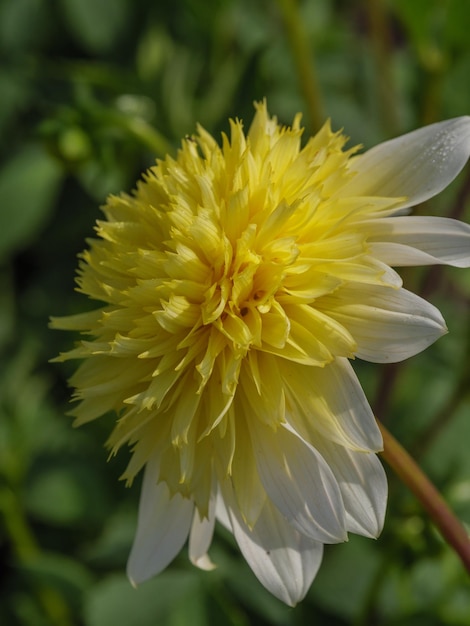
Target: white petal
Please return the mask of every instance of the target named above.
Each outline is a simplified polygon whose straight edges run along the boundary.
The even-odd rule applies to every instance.
[[[320,436],[352,449],[366,451],[379,451],[383,449],[382,437],[375,418],[359,381],[348,359],[339,357],[323,368],[312,368],[290,363],[282,364],[286,389],[289,399],[289,408],[286,417],[294,429],[307,441],[315,441]]]
[[[358,346],[356,354],[359,358],[373,362],[382,363],[398,362],[419,353],[447,332],[445,322],[438,309],[423,299],[404,289],[392,289],[385,287],[351,285],[342,289],[337,296],[329,298],[330,302],[336,301],[329,310],[329,314],[345,326],[354,338]]]
[[[217,491],[216,500],[216,506],[215,510],[216,516],[217,521],[221,523],[224,527],[224,528],[230,532],[232,532],[232,527],[229,515],[224,500],[220,487],[219,487]]]
[[[387,264],[395,266],[445,264],[460,267],[470,267],[470,226],[460,221],[448,218],[410,216],[379,219],[368,222],[364,222],[360,225],[372,233],[368,238],[371,254]]]
[[[341,190],[341,195],[355,196],[406,197],[400,208],[406,208],[422,202],[436,195],[452,182],[465,165],[470,155],[470,117],[466,116],[430,125],[389,141],[382,143],[359,156],[351,162],[351,170],[357,171],[357,175]]]
[[[163,571],[179,552],[187,539],[193,515],[194,505],[190,500],[184,498],[178,494],[170,498],[169,491],[165,483],[156,483],[158,476],[156,463],[152,462],[146,465],[141,494],[139,508],[137,531],[127,565],[127,574],[132,584],[136,585]]]
[[[210,500],[209,509],[209,513],[207,518],[201,519],[199,511],[195,509],[189,537],[189,556],[190,560],[193,564],[201,569],[209,571],[216,567],[207,554],[209,548],[212,540],[215,522],[215,496]]]
[[[381,462],[375,454],[371,453],[352,451],[325,440],[318,444],[322,454],[332,469],[338,481],[345,505],[347,526],[348,531],[370,537],[377,537],[382,530],[387,502],[387,478]]]
[[[260,582],[276,597],[290,606],[294,606],[304,598],[320,566],[323,552],[323,544],[306,537],[292,528],[288,523],[270,503],[266,502],[254,528],[250,530],[235,510],[229,509],[234,536],[244,557]]]
[[[344,430],[355,444],[366,450],[379,451],[383,450],[383,442],[381,433],[361,385],[348,359],[344,358],[337,358],[334,362],[321,369],[317,369],[315,373],[315,384],[319,385],[321,390],[324,395],[334,419],[330,421],[333,429],[340,427]]]
[[[336,543],[346,540],[344,508],[338,484],[331,470],[318,452],[308,443],[292,432],[288,431],[287,425],[274,431],[269,427],[253,427],[253,443],[259,475],[268,496],[288,522],[301,533],[315,540],[325,543]]]

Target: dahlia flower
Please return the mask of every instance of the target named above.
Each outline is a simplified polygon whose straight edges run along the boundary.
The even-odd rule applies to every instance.
[[[97,222],[97,237],[82,254],[78,274],[78,290],[103,304],[96,310],[51,321],[55,328],[80,331],[86,336],[70,351],[57,358],[83,360],[71,380],[78,403],[72,412],[78,426],[111,411],[118,415],[108,443],[113,454],[126,443],[133,451],[124,477],[130,482],[145,467],[134,545],[128,561],[128,576],[135,585],[164,570],[188,540],[190,561],[205,570],[214,567],[208,555],[216,519],[230,530],[253,572],[270,592],[291,606],[305,596],[319,568],[324,544],[346,541],[349,532],[376,538],[382,529],[387,498],[386,476],[376,454],[383,447],[380,431],[350,362],[355,357],[378,363],[401,361],[420,352],[447,331],[438,309],[402,287],[402,280],[392,266],[440,264],[470,266],[470,227],[447,218],[409,216],[407,209],[437,194],[457,176],[470,155],[470,116],[431,125],[358,154],[358,148],[345,149],[346,137],[326,125],[302,146],[299,114],[290,128],[279,125],[263,102],[256,105],[256,114],[247,135],[240,120],[230,121],[230,137],[223,135],[221,146],[200,126],[194,136],[185,138],[175,158],[167,156],[146,173],[132,195],[111,196],[103,208],[105,219]]]

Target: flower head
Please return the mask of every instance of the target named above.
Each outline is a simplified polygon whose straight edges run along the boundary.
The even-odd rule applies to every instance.
[[[112,410],[119,416],[108,443],[113,452],[128,443],[133,452],[125,476],[130,481],[145,466],[137,533],[128,566],[129,577],[135,584],[163,570],[189,539],[189,557],[198,567],[213,567],[207,554],[216,518],[229,528],[258,579],[275,595],[292,606],[305,595],[319,567],[324,544],[344,541],[350,531],[375,538],[382,528],[387,496],[386,477],[375,453],[383,448],[380,431],[348,359],[356,357],[376,362],[400,361],[421,351],[447,331],[439,310],[404,288],[393,266],[441,263],[470,266],[470,227],[451,219],[407,216],[403,210],[440,192],[461,170],[470,154],[470,118],[461,118],[430,126],[381,145],[358,157],[356,148],[345,150],[346,137],[331,131],[328,123],[302,147],[299,115],[290,127],[281,127],[261,102],[246,136],[241,122],[232,120],[230,138],[224,135],[221,148],[203,128],[184,140],[176,158],[167,157],[149,170],[132,195],[111,196],[103,209],[106,220],[97,222],[97,236],[81,256],[78,283],[81,292],[105,304],[95,311],[52,321],[56,328],[81,331],[88,337],[60,359],[84,359],[71,380],[78,404],[72,413],[80,425]]]

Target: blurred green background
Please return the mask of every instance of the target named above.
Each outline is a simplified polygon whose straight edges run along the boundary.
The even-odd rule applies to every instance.
[[[0,560],[0,625],[5,626],[227,626],[325,624],[329,625],[466,626],[470,625],[470,583],[462,565],[430,523],[418,504],[392,474],[386,528],[377,542],[352,536],[347,544],[327,547],[323,566],[305,601],[291,610],[265,592],[241,558],[230,536],[220,530],[211,553],[219,568],[206,574],[192,567],[183,552],[166,572],[134,591],[125,578],[125,565],[135,526],[139,484],[128,490],[118,479],[128,460],[125,451],[107,463],[103,446],[112,416],[74,431],[66,414],[69,392],[66,381],[75,364],[51,365],[48,360],[71,345],[71,337],[48,329],[48,316],[75,313],[93,305],[73,291],[76,256],[83,248],[108,193],[132,189],[141,173],[159,156],[176,150],[180,139],[200,122],[217,137],[228,128],[228,117],[242,117],[249,126],[255,100],[267,96],[269,110],[286,124],[301,110],[308,133],[314,132],[323,116],[365,147],[423,124],[470,113],[470,2],[466,0],[153,0],[0,0]],[[406,284],[441,307],[451,332],[425,353],[399,366],[374,366],[358,363],[356,368],[377,414],[415,455],[462,521],[470,525],[470,341],[470,270],[430,269],[406,271]],[[418,210],[470,220],[470,166],[437,200]]]

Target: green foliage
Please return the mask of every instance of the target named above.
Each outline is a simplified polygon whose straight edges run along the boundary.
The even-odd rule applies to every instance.
[[[287,609],[261,587],[223,530],[219,530],[211,553],[219,568],[207,573],[191,568],[184,554],[161,575],[134,591],[123,575],[134,532],[139,484],[127,489],[118,479],[126,464],[125,452],[108,463],[102,444],[108,432],[106,420],[74,431],[67,416],[69,368],[48,363],[70,340],[47,330],[48,316],[79,312],[85,305],[72,291],[76,258],[107,194],[131,189],[141,173],[155,158],[176,150],[182,136],[192,133],[198,121],[216,135],[227,130],[229,116],[252,119],[252,101],[267,96],[269,109],[286,123],[302,110],[308,133],[314,129],[277,2],[265,0],[163,0],[159,2],[115,0],[3,0],[0,5],[0,244],[0,552],[5,566],[0,579],[0,623],[10,626],[257,625],[293,626],[310,623],[334,625],[466,626],[470,612],[469,581],[456,557],[433,529],[420,507],[392,475],[386,530],[377,542],[352,536],[348,544],[327,548],[323,567],[305,601],[295,609]],[[365,146],[423,123],[470,113],[470,4],[465,0],[375,1],[303,0],[299,6],[318,76],[325,116]],[[406,281],[443,309],[451,334],[422,355],[396,369],[357,364],[369,396],[393,430],[416,455],[462,520],[470,525],[469,402],[470,343],[469,332],[470,272],[433,271],[406,274]],[[468,172],[433,206],[436,212],[469,220]],[[371,6],[378,7],[383,19],[374,33]]]
[[[103,0],[99,2],[92,0],[61,0],[61,6],[66,26],[76,42],[89,54],[100,54],[113,50],[119,43],[119,38],[124,34],[129,17],[131,6],[126,0]]]
[[[24,145],[19,153],[10,159],[0,173],[0,205],[2,209],[0,215],[0,258],[7,258],[25,247],[40,231],[50,216],[54,206],[62,177],[62,170],[59,163],[50,156],[40,145]]]

